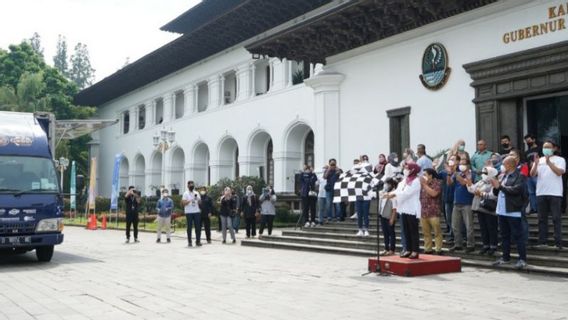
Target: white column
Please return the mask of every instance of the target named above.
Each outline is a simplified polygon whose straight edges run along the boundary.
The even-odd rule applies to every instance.
[[[250,97],[250,64],[246,64],[238,67],[236,72],[237,82],[237,89],[238,87],[236,99],[238,101],[243,100]]]
[[[273,91],[283,89],[286,85],[286,73],[285,71],[286,67],[286,63],[276,58],[272,60],[272,65],[271,63],[272,69],[272,74],[271,79],[272,83],[271,86],[270,91]]]
[[[149,100],[145,103],[146,109],[146,126],[144,127],[148,128],[154,126],[155,121],[154,118],[154,102],[153,100]]]
[[[172,103],[173,99],[172,98],[172,94],[167,94],[163,96],[163,122],[161,123],[167,123],[171,121],[173,112],[172,111]]]
[[[195,112],[196,112],[195,96],[196,86],[192,84],[186,87],[185,87],[183,92],[184,96],[184,115],[185,117],[189,116]]]
[[[268,91],[273,91],[274,87],[274,81],[275,77],[274,72],[274,65],[277,60],[278,59],[272,58],[270,58],[268,63],[270,72],[268,76],[271,77],[267,80],[269,80],[270,87]]]
[[[314,102],[315,112],[314,143],[315,163],[320,164],[325,163],[325,160],[331,158],[340,158],[341,133],[340,120],[340,99],[339,95],[340,91],[340,83],[344,80],[344,75],[337,73],[332,73],[322,72],[317,75],[305,80],[305,84],[314,89]]]
[[[287,85],[288,87],[293,86],[293,61],[286,60],[287,70],[288,77],[287,81]]]
[[[220,101],[219,105],[221,106],[225,105],[225,79],[224,75],[220,75]]]
[[[256,95],[256,85],[255,80],[256,82],[255,75],[256,65],[253,63],[251,63],[250,69],[251,75],[251,79],[250,86],[251,90],[250,91],[250,95],[251,97],[255,97]]]
[[[214,109],[218,107],[219,107],[220,101],[220,75],[218,75],[211,77],[208,81],[208,86],[209,100],[208,109]]]

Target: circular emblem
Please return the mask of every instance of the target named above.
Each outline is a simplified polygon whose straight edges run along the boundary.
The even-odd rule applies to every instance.
[[[429,45],[424,52],[422,60],[422,73],[420,76],[420,80],[425,87],[431,90],[437,90],[443,87],[447,81],[451,72],[451,68],[448,65],[448,56],[445,47],[439,43],[434,43]]]

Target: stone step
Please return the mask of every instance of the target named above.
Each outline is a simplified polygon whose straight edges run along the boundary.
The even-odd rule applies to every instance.
[[[376,251],[357,249],[353,249],[320,245],[314,245],[258,240],[243,240],[240,245],[263,248],[282,249],[313,252],[322,253],[368,257],[376,256]],[[532,264],[531,258],[529,256],[529,268],[522,270],[515,270],[512,265],[508,265],[496,267],[491,264],[492,261],[487,260],[469,259],[471,258],[462,259],[462,265],[480,267],[500,270],[515,271],[525,273],[534,273],[559,276],[568,277],[568,268],[543,266]]]
[[[301,237],[325,239],[330,239],[361,242],[373,245],[373,250],[376,250],[377,236],[372,234],[368,237],[358,237],[353,233],[349,234],[329,233],[313,231],[287,230],[283,230],[281,235],[289,237]],[[568,257],[568,250],[558,250],[555,246],[540,247],[536,247],[533,245],[529,245],[527,249],[528,255],[534,254],[554,256],[561,256]],[[476,248],[478,249],[482,247],[481,241],[476,241]],[[396,239],[397,245],[400,244],[400,234],[397,234]],[[444,240],[444,247],[447,248],[452,247]],[[383,237],[381,234],[380,239],[380,245],[383,246]],[[423,245],[423,240],[421,237],[421,244]]]

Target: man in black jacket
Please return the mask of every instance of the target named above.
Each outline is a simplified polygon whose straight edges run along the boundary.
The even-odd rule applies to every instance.
[[[505,170],[500,181],[492,178],[493,192],[498,198],[496,212],[498,216],[502,242],[502,247],[503,255],[493,264],[496,266],[510,263],[511,237],[516,244],[519,255],[519,259],[515,265],[515,268],[520,269],[526,268],[527,264],[526,251],[526,244],[523,236],[522,211],[528,199],[526,192],[526,179],[516,168],[516,162],[515,158],[508,156],[503,162]]]
[[[203,186],[200,192],[201,198],[200,208],[201,210],[201,219],[203,227],[205,231],[207,242],[209,245],[211,242],[211,226],[210,219],[215,209],[213,204],[213,200],[207,194],[207,188]]]

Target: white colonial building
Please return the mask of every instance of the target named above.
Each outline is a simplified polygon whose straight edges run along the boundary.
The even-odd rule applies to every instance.
[[[522,136],[530,131],[541,138],[552,137],[568,148],[568,34],[565,21],[568,14],[567,1],[521,0],[444,1],[256,0],[222,1],[206,0],[161,28],[183,35],[80,93],[75,102],[98,106],[98,118],[119,118],[119,124],[97,132],[91,145],[91,155],[98,158],[98,190],[100,195],[110,195],[114,156],[120,153],[124,155],[120,168],[120,186],[134,185],[149,194],[164,181],[167,188],[183,188],[186,180],[195,180],[198,185],[214,183],[221,178],[248,175],[264,177],[279,192],[293,192],[295,174],[305,162],[320,167],[330,158],[337,158],[340,166],[348,167],[356,156],[367,153],[374,161],[378,155],[423,143],[433,153],[448,147],[462,137],[466,142],[468,151],[474,152],[476,138],[484,138],[497,150],[500,135],[509,134],[516,146],[522,147]],[[163,128],[176,132],[175,144],[164,155],[153,147],[153,136]]]

